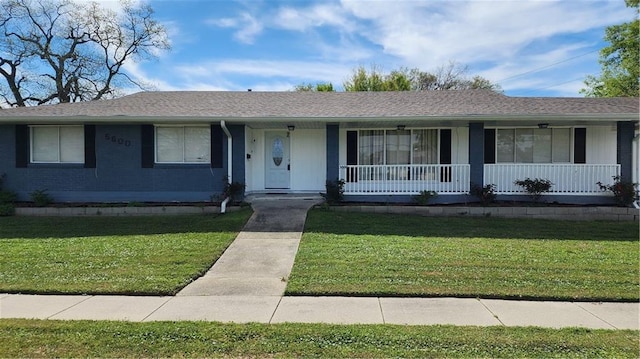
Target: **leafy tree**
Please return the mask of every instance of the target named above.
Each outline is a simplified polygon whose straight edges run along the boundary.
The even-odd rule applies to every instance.
[[[392,71],[388,74],[383,73],[376,65],[372,66],[370,72],[361,66],[354,70],[350,78],[343,83],[345,91],[401,91],[452,90],[475,89],[489,89],[498,92],[502,92],[501,87],[480,76],[474,76],[472,79],[467,77],[468,68],[451,61],[448,65],[442,66],[432,73],[423,71],[417,68],[412,69],[400,68],[402,69]]]
[[[310,83],[304,83],[297,85],[294,87],[294,91],[299,92],[334,92],[333,84],[329,82],[330,83],[316,83],[316,85],[315,86]]]
[[[639,81],[640,77],[640,21],[638,17],[640,13],[640,0],[625,0],[627,7],[635,8],[636,15],[634,20],[623,24],[606,27],[604,39],[610,44],[600,51],[601,74],[597,76],[589,75],[584,82],[587,87],[579,91],[589,97],[636,97],[640,95]]]
[[[159,50],[166,50],[170,47],[165,28],[153,18],[153,10],[149,5],[122,0],[120,13],[105,8],[95,2],[75,2],[71,0],[0,0],[0,95],[7,104],[18,107],[51,103],[85,101],[117,96],[118,89],[132,84],[142,88],[142,84],[136,82],[123,71],[124,64],[137,59],[154,58]]]
[[[355,69],[350,79],[342,83],[346,92],[367,91],[406,91],[411,90],[411,82],[409,78],[408,71],[405,69],[396,70],[392,71],[388,74],[384,74],[377,66],[373,65],[369,72],[362,66]]]

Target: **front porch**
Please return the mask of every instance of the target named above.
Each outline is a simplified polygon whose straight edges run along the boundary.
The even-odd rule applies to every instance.
[[[339,178],[345,180],[344,193],[348,195],[415,195],[423,191],[433,191],[439,194],[461,195],[469,193],[471,184],[471,166],[467,164],[455,164],[451,165],[340,165]],[[527,194],[523,188],[514,184],[516,180],[530,178],[548,179],[554,184],[548,194],[601,196],[610,194],[601,190],[596,183],[611,184],[614,176],[620,175],[620,165],[614,164],[483,164],[483,184],[495,184],[496,194],[515,195]]]

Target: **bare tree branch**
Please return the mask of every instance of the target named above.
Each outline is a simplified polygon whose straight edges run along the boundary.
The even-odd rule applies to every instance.
[[[0,36],[0,62],[0,94],[10,106],[25,106],[59,102],[70,102],[96,100],[117,94],[119,84],[127,83],[143,88],[124,71],[124,65],[131,61],[142,60],[155,57],[157,53],[170,48],[165,28],[153,18],[153,10],[148,4],[135,4],[125,0],[121,2],[122,10],[119,14],[96,3],[82,3],[71,0],[0,0]]]

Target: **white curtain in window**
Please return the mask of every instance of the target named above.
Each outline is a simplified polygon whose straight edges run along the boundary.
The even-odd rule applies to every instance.
[[[554,128],[552,135],[552,161],[555,163],[567,163],[571,162],[571,128]]]
[[[184,162],[210,162],[210,127],[184,127],[185,145],[185,155]]]
[[[184,161],[183,150],[184,152],[184,131],[183,127],[156,127],[156,162],[163,162],[176,163]]]
[[[496,159],[498,163],[505,163],[514,162],[515,144],[514,146],[515,134],[515,130],[511,129],[497,129],[497,154]]]
[[[60,162],[69,163],[84,163],[84,128],[81,126],[64,126],[59,128],[60,150]]]
[[[533,163],[551,163],[552,159],[551,152],[552,154],[551,137],[551,129],[533,129],[533,152],[532,156],[533,160]]]
[[[424,129],[422,130],[413,130],[412,143],[413,154],[412,163],[415,164],[438,164],[438,130],[432,129]]]
[[[384,164],[384,130],[361,130],[359,136],[359,165],[380,165]]]
[[[58,163],[59,161],[59,127],[55,126],[47,126],[45,127],[32,127],[31,132],[31,154],[33,162]]]
[[[410,164],[411,154],[411,130],[391,130],[386,132],[387,141],[386,146],[386,163],[391,165],[396,164]]]
[[[534,138],[533,129],[516,129],[515,134],[515,162],[520,163],[533,163],[533,148]]]

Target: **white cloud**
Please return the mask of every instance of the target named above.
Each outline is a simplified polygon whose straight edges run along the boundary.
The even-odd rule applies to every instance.
[[[314,5],[307,7],[298,9],[288,6],[280,8],[274,17],[272,22],[272,26],[297,31],[304,31],[318,27],[327,26],[331,26],[349,31],[354,29],[354,25],[348,15],[342,7],[337,5],[324,3]]]
[[[385,52],[403,59],[411,66],[427,68],[453,60],[463,63],[478,61],[502,61],[509,60],[534,41],[548,39],[555,35],[576,33],[610,24],[628,20],[630,12],[622,5],[609,2],[589,2],[589,6],[579,6],[577,2],[535,1],[471,1],[393,2],[389,1],[369,2],[345,0],[341,3],[357,18],[370,22],[371,26],[361,33],[371,41],[382,46]]]
[[[243,12],[236,17],[230,18],[212,19],[207,21],[209,24],[224,28],[230,28],[238,30],[234,34],[234,38],[243,43],[248,44],[252,44],[257,36],[263,31],[263,24],[254,16],[247,12]]]

